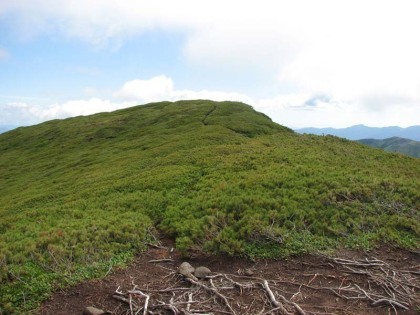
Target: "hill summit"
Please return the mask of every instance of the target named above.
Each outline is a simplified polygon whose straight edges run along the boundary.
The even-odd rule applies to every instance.
[[[277,257],[339,247],[369,248],[381,240],[412,249],[419,245],[420,160],[379,151],[354,142],[330,136],[299,135],[287,128],[274,123],[266,116],[241,103],[197,100],[155,103],[96,115],[51,121],[35,126],[18,128],[0,135],[0,275],[2,282],[0,289],[0,304],[4,314],[16,308],[21,312],[33,308],[56,287],[103,274],[115,265],[122,264],[159,235],[174,239],[177,247],[186,255],[220,253],[253,257]]]

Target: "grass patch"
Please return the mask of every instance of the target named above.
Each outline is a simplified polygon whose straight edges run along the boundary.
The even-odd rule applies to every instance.
[[[386,240],[403,247],[414,248],[419,245],[420,160],[379,151],[351,141],[329,136],[299,135],[287,128],[276,124],[247,105],[233,102],[182,101],[177,103],[163,102],[95,115],[47,122],[36,126],[20,128],[0,135],[0,301],[3,314],[28,312],[56,288],[89,278],[103,276],[112,264],[126,263],[134,252],[143,250],[157,230],[175,239],[178,248],[187,255],[194,251],[273,258],[339,247],[370,248],[379,240]]]

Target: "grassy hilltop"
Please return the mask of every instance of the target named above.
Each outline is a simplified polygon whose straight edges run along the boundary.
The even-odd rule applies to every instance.
[[[279,257],[341,246],[367,248],[380,241],[391,242],[403,247],[417,248],[420,240],[420,160],[373,149],[357,143],[330,136],[299,135],[287,128],[274,123],[266,116],[241,103],[202,101],[159,102],[96,115],[51,121],[35,126],[16,129],[0,135],[0,313],[26,312],[33,308],[55,288],[92,277],[103,276],[112,266],[125,263],[159,233],[175,239],[177,247],[187,255],[200,251],[252,257]]]

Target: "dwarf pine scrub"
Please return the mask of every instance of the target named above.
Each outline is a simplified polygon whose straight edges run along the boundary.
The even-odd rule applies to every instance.
[[[199,251],[260,258],[273,258],[340,247],[369,248],[380,242],[389,242],[405,248],[418,248],[420,227],[420,160],[369,148],[358,143],[330,136],[299,135],[287,128],[274,123],[266,116],[241,103],[198,100],[155,103],[112,112],[47,122],[36,126],[20,128],[0,135],[0,309],[3,314],[30,312],[55,289],[90,278],[103,276],[112,266],[123,266],[159,234],[175,239],[177,248],[187,255]]]

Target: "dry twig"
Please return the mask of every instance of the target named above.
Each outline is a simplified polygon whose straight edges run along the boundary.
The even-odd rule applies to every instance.
[[[306,307],[313,308],[314,306],[299,302],[305,300],[307,292],[313,290],[324,290],[343,300],[365,301],[375,307],[380,305],[388,307],[389,312],[397,314],[397,309],[409,310],[410,306],[420,304],[418,290],[420,286],[420,280],[412,270],[395,270],[385,262],[375,258],[357,260],[334,258],[326,266],[334,270],[334,274],[323,273],[303,274],[312,277],[307,284],[283,279],[267,279],[263,278],[220,273],[211,275],[202,280],[192,277],[182,277],[174,270],[168,269],[168,275],[164,277],[160,288],[140,288],[133,284],[133,289],[122,292],[118,287],[113,297],[128,305],[127,314],[183,314],[187,315],[208,314],[273,314],[278,313],[284,315],[330,314],[334,307],[323,307],[324,312],[312,312],[304,311]],[[336,272],[358,274],[352,278],[348,276],[337,276]],[[298,290],[293,292],[283,290],[295,286]],[[163,259],[149,262],[165,262],[170,260]],[[328,285],[325,285],[324,279],[328,279]],[[181,282],[191,284],[183,286]],[[251,302],[249,295],[254,297]]]

